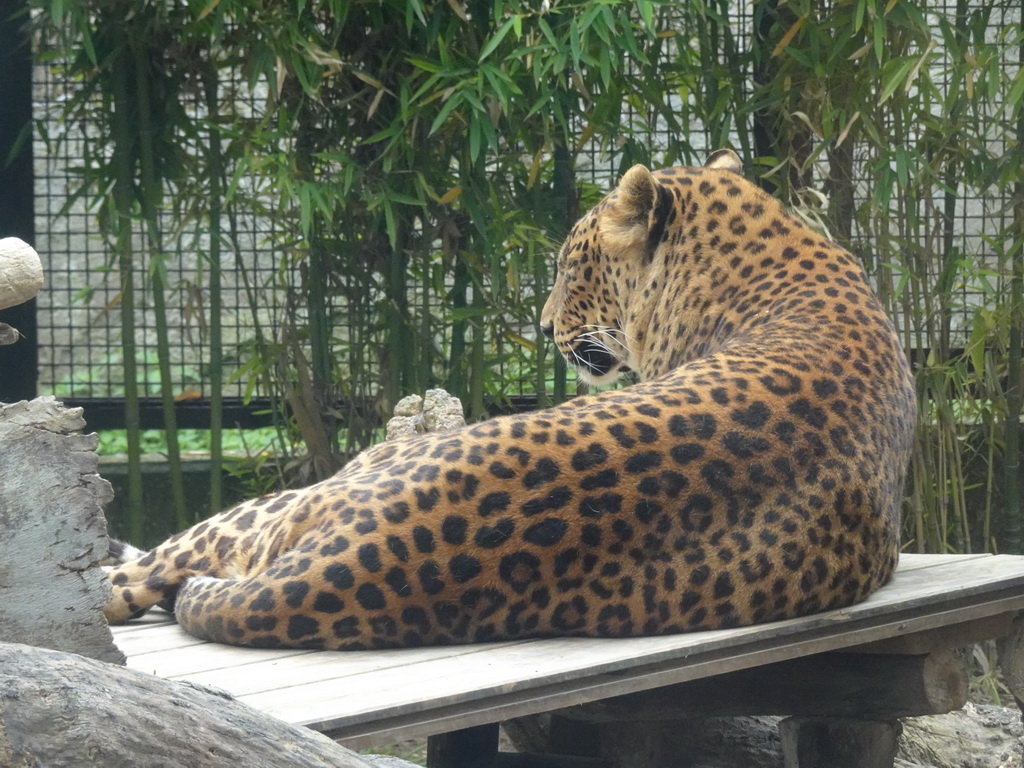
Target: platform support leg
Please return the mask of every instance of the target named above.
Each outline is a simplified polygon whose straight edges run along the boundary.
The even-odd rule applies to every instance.
[[[878,721],[848,718],[814,718],[793,717],[782,720],[779,725],[785,768],[893,768],[898,742],[902,727],[899,721]]]
[[[429,737],[427,764],[428,768],[491,768],[497,758],[499,738],[499,724],[493,723],[450,732]]]
[[[998,653],[999,665],[1003,675],[1004,682],[1013,695],[1018,706],[1024,707],[1024,615],[1018,614],[1014,620],[1012,629],[1008,635],[1000,639],[998,645]]]
[[[601,739],[602,729],[599,724],[583,722],[569,719],[554,713],[550,718],[548,751],[555,754],[597,758],[601,756]]]

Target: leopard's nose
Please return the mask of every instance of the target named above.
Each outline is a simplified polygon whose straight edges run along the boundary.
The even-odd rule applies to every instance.
[[[554,328],[553,323],[548,325],[541,325],[540,329],[543,335],[552,340],[554,339]]]

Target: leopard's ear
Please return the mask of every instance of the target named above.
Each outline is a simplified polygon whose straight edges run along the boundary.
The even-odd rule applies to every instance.
[[[639,164],[629,169],[623,176],[604,214],[601,230],[606,246],[620,252],[624,250],[637,249],[646,257],[650,257],[651,251],[650,234],[660,226],[657,220],[665,211],[664,201],[672,199],[670,193],[659,184],[649,169]]]
[[[637,219],[645,219],[656,204],[658,192],[658,184],[650,170],[640,163],[630,168],[623,176],[617,188],[618,199],[616,209],[620,211],[624,218]]]
[[[742,174],[742,162],[739,156],[731,149],[720,149],[711,153],[706,160],[704,167],[709,169],[713,169],[730,171],[737,174]]]

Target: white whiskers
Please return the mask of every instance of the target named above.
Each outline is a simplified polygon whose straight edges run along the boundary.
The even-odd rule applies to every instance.
[[[602,348],[610,354],[614,354],[606,339],[610,339],[628,355],[633,340],[624,331],[619,328],[593,324],[580,325],[581,329],[589,328],[593,329],[579,334],[579,338],[588,339],[593,343]]]

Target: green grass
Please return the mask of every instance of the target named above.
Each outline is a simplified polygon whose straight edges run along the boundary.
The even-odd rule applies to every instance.
[[[272,426],[258,429],[226,429],[222,431],[223,449],[226,454],[247,455],[255,455],[267,452],[274,452],[278,444],[277,432]],[[203,429],[182,429],[177,432],[181,453],[208,453],[210,449],[210,431]],[[99,441],[98,454],[103,455],[119,455],[127,453],[127,439],[125,430],[102,430],[98,432]],[[166,434],[164,430],[152,429],[141,432],[142,453],[162,454],[167,452]]]

